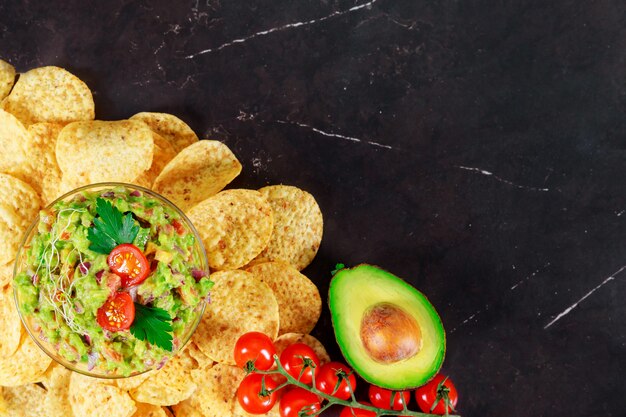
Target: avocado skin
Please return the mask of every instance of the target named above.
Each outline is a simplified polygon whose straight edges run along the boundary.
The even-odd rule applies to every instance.
[[[330,282],[328,301],[335,337],[342,353],[349,365],[368,383],[392,390],[404,390],[416,388],[425,384],[434,377],[442,366],[446,350],[446,336],[440,317],[426,296],[402,279],[378,266],[363,263],[350,268],[344,268],[336,272]],[[435,340],[426,343],[430,343],[430,347],[423,346],[416,356],[391,365],[377,363],[366,355],[359,334],[347,330],[346,315],[350,317],[350,312],[343,314],[347,304],[354,298],[362,298],[366,288],[347,283],[352,275],[370,275],[377,281],[382,281],[390,287],[400,289],[399,298],[409,298],[423,307],[420,308],[428,313],[423,317],[413,315],[415,308],[409,306],[408,310],[421,326],[430,325],[435,336]],[[348,318],[358,330],[362,316],[358,313],[379,302],[389,301],[388,298],[375,299],[377,295],[375,290],[370,301],[358,306],[356,315]],[[418,370],[415,366],[423,357],[421,353],[426,350],[432,353],[426,357],[426,367]],[[365,279],[361,276],[353,284],[363,284]],[[402,301],[396,304],[406,310]],[[350,291],[341,292],[347,288]],[[378,287],[368,287],[374,290]]]

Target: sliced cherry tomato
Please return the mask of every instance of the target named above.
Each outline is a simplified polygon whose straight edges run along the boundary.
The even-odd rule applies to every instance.
[[[403,404],[408,404],[410,400],[410,391],[392,391],[372,385],[370,385],[368,394],[371,402],[375,407],[386,409],[400,410],[404,409]],[[392,403],[392,394],[393,396],[393,406]]]
[[[416,399],[419,407],[424,413],[428,413],[442,415],[454,412],[458,401],[458,393],[452,381],[442,374],[437,374],[432,380],[425,385],[415,390]]]
[[[375,417],[376,413],[372,411],[357,408],[353,408],[345,406],[340,414],[340,417]],[[364,405],[371,406],[372,404],[365,402],[359,402]]]
[[[351,397],[351,390],[353,393],[356,388],[356,379],[352,370],[344,364],[337,362],[329,362],[322,366],[316,374],[316,385],[317,389],[324,393],[346,401]],[[338,387],[337,386],[340,374],[342,376],[342,380]]]
[[[249,413],[254,414],[263,414],[268,412],[275,404],[278,398],[278,392],[273,390],[279,385],[271,376],[253,373],[245,377],[240,384],[237,393],[237,398],[242,408]]]
[[[301,388],[297,387],[290,390],[282,396],[279,407],[280,417],[299,417],[301,410],[305,409],[305,415],[312,415],[320,410],[321,406],[319,398],[311,392]]]
[[[265,334],[258,332],[248,332],[240,337],[235,344],[234,357],[237,366],[244,368],[249,361],[253,362],[256,369],[261,370],[269,370],[274,363],[275,348],[271,339]]]
[[[121,244],[114,248],[108,256],[107,262],[112,271],[121,277],[124,287],[128,287],[140,284],[146,279],[150,271],[150,266],[148,260],[139,248],[131,244]]]
[[[114,332],[129,329],[134,320],[135,314],[135,307],[131,296],[125,292],[118,292],[107,299],[103,306],[98,309],[97,314],[97,322],[103,329]]]
[[[320,361],[314,350],[306,344],[301,343],[297,343],[289,346],[284,350],[280,356],[280,362],[284,368],[291,376],[303,383],[308,384],[312,383],[312,377],[314,372],[317,373],[320,365]],[[305,370],[305,361],[314,363],[315,369],[308,365]]]

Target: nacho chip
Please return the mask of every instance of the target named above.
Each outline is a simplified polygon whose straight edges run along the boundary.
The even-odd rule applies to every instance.
[[[173,146],[176,152],[182,151],[183,149],[199,140],[197,136],[189,126],[184,121],[173,115],[165,113],[145,112],[141,112],[131,117],[130,120],[138,120],[142,121],[148,125],[152,131],[156,132],[170,142]]]
[[[56,159],[56,145],[59,134],[63,128],[63,124],[53,123],[37,123],[28,126],[29,138],[28,147],[30,151],[28,159],[27,169],[26,174],[29,176],[23,180],[27,182],[41,195],[43,200],[46,205],[55,199],[60,196],[59,191],[59,184],[61,180],[62,174]]]
[[[22,332],[22,336],[19,347],[13,355],[8,357],[0,357],[0,385],[7,386],[16,386],[41,381],[44,374],[51,363],[52,359],[44,353],[36,344],[27,332]]]
[[[72,416],[72,409],[70,404],[68,395],[69,391],[69,385],[72,372],[60,365],[54,362],[50,367],[46,373],[46,379],[42,381],[47,390],[47,394],[44,403],[44,407],[47,411],[48,415],[55,416]]]
[[[38,417],[51,415],[45,407],[45,401],[46,391],[38,385],[32,384],[9,388],[2,389],[2,395],[4,399],[6,409],[11,417]]]
[[[73,412],[75,416],[105,417],[129,417],[133,415],[137,409],[129,394],[115,386],[101,383],[99,379],[85,376],[74,371],[70,377],[69,392],[69,401]]]
[[[198,386],[198,389],[192,394],[190,398],[172,407],[176,417],[219,417],[230,416],[232,407],[235,400],[235,393],[239,384],[245,375],[243,370],[237,367],[224,364],[219,364],[207,370],[204,376],[204,384]]]
[[[272,210],[261,194],[252,190],[234,189],[221,192],[193,207],[188,213],[190,219],[196,228],[203,241],[207,254],[210,268],[219,270],[238,268],[247,264],[265,248],[270,239],[273,222]]]
[[[257,331],[264,333],[273,339],[277,336],[279,323],[278,303],[271,289],[248,272],[237,270],[232,271],[222,271],[212,274],[211,278],[215,283],[211,295],[211,303],[207,307],[200,323],[193,336],[193,340],[202,352],[217,362],[234,365],[233,349],[238,338],[246,332]]]
[[[27,164],[30,150],[29,145],[30,141],[28,132],[24,125],[13,115],[3,110],[0,110],[0,148],[3,150],[0,153],[0,172],[9,172],[19,170],[23,165]]]
[[[16,253],[20,243],[27,228],[36,217],[41,204],[40,198],[34,190],[27,184],[9,175],[4,174],[0,174],[0,264],[6,264],[15,258]]]
[[[290,333],[308,333],[313,329],[321,314],[321,299],[319,291],[313,282],[290,265],[284,262],[267,262],[254,265],[246,270],[265,283],[273,290],[278,302],[279,308],[280,323],[279,334]]]
[[[136,403],[137,410],[132,417],[167,417],[172,415],[167,409],[160,406],[144,403]]]
[[[275,340],[274,339],[274,344],[278,357],[285,349],[285,348],[292,344],[299,343],[304,343],[314,350],[320,360],[321,365],[330,362],[330,358],[326,350],[320,341],[311,335],[295,333],[288,333],[282,335]]]
[[[192,377],[198,386],[199,385],[204,382],[199,377],[203,374],[209,369],[215,365],[215,362],[200,350],[194,341],[190,341],[187,348],[187,352],[189,353],[190,357],[194,359],[195,365],[191,372]]]
[[[0,287],[7,285],[11,286],[10,283],[11,285],[13,279],[14,265],[14,259],[11,259],[7,264],[0,266]]]
[[[133,183],[143,186],[147,188],[152,188],[154,182],[167,164],[176,156],[176,152],[171,144],[161,136],[154,132],[153,131],[154,149],[152,163],[150,169],[139,176]]]
[[[152,373],[143,383],[130,391],[131,397],[139,402],[162,406],[173,405],[188,398],[196,388],[196,384],[191,377],[191,370],[195,365],[194,361],[186,350],[168,361],[162,369],[157,372]]]
[[[117,182],[131,182],[144,172],[149,169],[152,163],[154,143],[152,133],[145,124],[135,121],[123,120],[121,121],[98,121],[76,122],[68,125],[61,131],[57,140],[56,153],[57,162],[63,174],[63,182],[76,186],[108,181]]]
[[[10,286],[4,287],[0,286],[0,358],[5,358],[9,357],[15,353],[19,347],[22,334],[22,325],[15,305],[12,288]]]
[[[50,66],[33,69],[21,75],[10,93],[2,104],[3,109],[13,114],[25,124],[31,124],[39,122],[54,122],[65,123],[83,120],[93,120],[95,115],[93,98],[90,90],[80,79],[62,68]]]
[[[274,215],[274,226],[271,239],[267,247],[252,263],[257,263],[269,261],[282,260],[292,264],[296,269],[301,270],[308,266],[315,256],[321,243],[323,228],[323,219],[319,206],[312,195],[296,187],[281,185],[264,187],[259,190],[266,198],[272,207]]]
[[[242,166],[230,149],[224,144],[218,141],[203,140],[189,146],[181,151],[178,155],[167,164],[154,183],[155,191],[165,196],[185,211],[200,202],[214,195],[220,191],[235,178],[240,174]]]
[[[0,59],[0,100],[6,97],[10,92],[14,84],[16,73],[14,67],[8,63]]]
[[[145,381],[154,373],[159,371],[153,370],[138,375],[124,378],[115,379],[115,385],[119,388],[125,391],[129,391],[141,385]]]

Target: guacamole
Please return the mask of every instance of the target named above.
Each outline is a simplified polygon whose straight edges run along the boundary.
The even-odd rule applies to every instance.
[[[179,212],[153,196],[134,188],[119,186],[97,191],[84,190],[41,211],[35,233],[22,249],[15,280],[15,287],[20,310],[32,333],[68,362],[101,373],[125,376],[160,367],[181,348],[198,317],[213,284],[208,277],[208,270],[203,270],[201,246]],[[134,246],[143,260],[144,274],[140,282],[127,280],[111,265],[109,255],[95,249],[93,229],[106,218],[96,210],[103,200],[124,215],[125,225],[133,229],[134,240],[125,246]],[[147,309],[164,310],[171,320],[171,351],[149,341],[151,337],[140,339],[128,328],[114,331],[102,327],[100,313],[117,295],[125,295],[137,309],[137,317]]]

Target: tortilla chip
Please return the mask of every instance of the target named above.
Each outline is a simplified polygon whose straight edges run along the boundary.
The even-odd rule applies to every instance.
[[[154,190],[169,199],[184,211],[219,192],[241,173],[242,166],[230,149],[224,144],[218,141],[203,140],[189,146],[181,151],[178,155],[167,164],[154,183]]]
[[[4,287],[0,286],[0,358],[5,358],[9,357],[15,353],[19,347],[22,334],[22,324],[19,317],[14,300],[12,288],[10,286]],[[0,385],[2,384],[0,380]]]
[[[13,114],[25,124],[31,124],[39,122],[52,122],[65,123],[83,120],[93,120],[95,114],[93,98],[91,92],[84,82],[64,69],[52,66],[47,66],[33,69],[21,75],[10,93],[2,104],[3,109]]]
[[[11,259],[7,264],[0,266],[0,287],[2,287],[8,284],[11,284],[13,279],[14,265],[14,259]]]
[[[159,371],[153,370],[138,375],[124,378],[115,379],[115,385],[119,388],[125,391],[129,391],[139,386],[145,381],[154,373]]]
[[[132,417],[166,417],[171,416],[171,413],[166,409],[160,406],[144,403],[136,403],[137,410]]]
[[[2,389],[2,395],[4,399],[6,409],[9,413],[8,416],[15,417],[38,417],[51,415],[45,407],[45,403],[46,391],[38,385],[32,384],[27,385]]]
[[[39,196],[29,185],[9,175],[4,174],[0,174],[0,264],[6,264],[15,258],[17,250],[26,230],[31,223],[36,219],[41,203]]]
[[[246,270],[264,282],[273,290],[279,304],[280,325],[279,334],[290,333],[309,333],[314,327],[320,317],[322,304],[319,291],[313,282],[290,265],[284,262],[267,262],[254,265]]]
[[[43,383],[47,390],[44,406],[49,416],[72,416],[72,409],[69,400],[69,385],[72,372],[54,361],[46,373],[46,378]]]
[[[10,92],[14,84],[15,78],[16,73],[14,67],[8,63],[0,59],[0,100],[6,97]]]
[[[232,407],[235,400],[235,393],[239,384],[245,375],[243,370],[237,367],[224,364],[219,364],[207,370],[203,378],[205,383],[198,386],[198,389],[192,394],[190,398],[172,407],[176,417],[219,417],[230,416]]]
[[[275,340],[274,341],[274,345],[278,356],[290,345],[297,343],[304,343],[313,349],[320,360],[321,365],[330,362],[330,358],[326,350],[320,341],[311,335],[295,333],[288,333],[282,335]]]
[[[215,365],[215,362],[200,350],[196,344],[191,340],[187,347],[187,351],[191,357],[195,360],[195,365],[191,372],[192,377],[194,381],[198,385],[204,383],[200,377],[209,369]]]
[[[161,136],[153,132],[154,147],[153,158],[150,169],[139,176],[133,183],[143,186],[147,188],[152,188],[154,182],[167,164],[176,156],[176,152],[171,144]]]
[[[282,260],[292,264],[296,269],[301,270],[308,266],[315,256],[321,243],[323,228],[323,220],[321,211],[313,196],[307,192],[293,186],[278,185],[265,187],[259,190],[266,198],[272,207],[274,215],[274,226],[270,242],[267,247],[252,263],[257,263],[269,261]]]
[[[115,386],[101,383],[99,379],[85,376],[74,371],[70,377],[69,390],[69,401],[75,416],[106,417],[131,417],[137,410],[135,403],[131,398],[128,393]]]
[[[56,153],[57,162],[63,174],[63,182],[74,186],[78,186],[101,182],[131,182],[144,172],[149,169],[152,163],[154,143],[152,132],[142,123],[137,121],[123,120],[121,121],[95,121],[77,122],[67,125],[60,133],[57,140]]]
[[[186,350],[169,360],[161,370],[153,373],[141,384],[137,387],[131,390],[130,394],[136,401],[161,406],[173,405],[188,398],[196,388],[195,382],[191,379],[191,370],[194,366],[195,362]]]
[[[0,357],[0,385],[7,386],[16,386],[41,381],[44,374],[53,360],[43,352],[36,344],[27,332],[23,332],[19,347],[12,356],[6,357]]]
[[[27,182],[41,195],[45,205],[47,205],[59,196],[59,184],[61,181],[62,174],[56,159],[56,145],[59,134],[63,128],[63,124],[53,123],[38,123],[28,126],[29,138],[28,147],[30,151],[28,159],[25,182]]]
[[[132,116],[130,120],[140,120],[147,124],[151,130],[162,136],[172,144],[176,152],[182,151],[183,149],[199,140],[197,136],[189,126],[184,121],[173,115],[165,113],[146,112],[142,112]]]
[[[231,271],[222,271],[212,274],[211,278],[215,283],[211,293],[211,304],[207,305],[201,321],[192,339],[202,352],[217,362],[234,365],[233,351],[237,339],[246,332],[257,331],[264,333],[273,339],[277,336],[279,324],[278,304],[271,289],[248,272],[237,270]]]
[[[269,242],[272,230],[273,221],[272,210],[261,194],[252,190],[234,189],[221,192],[193,207],[188,213],[190,219],[198,231],[206,250],[210,268],[218,270],[235,269],[245,265],[257,256]]]
[[[0,110],[0,149],[3,149],[0,153],[0,172],[11,173],[9,172],[19,171],[20,168],[28,163],[30,150],[29,148],[30,142],[29,134],[25,126],[13,115],[3,110]]]

